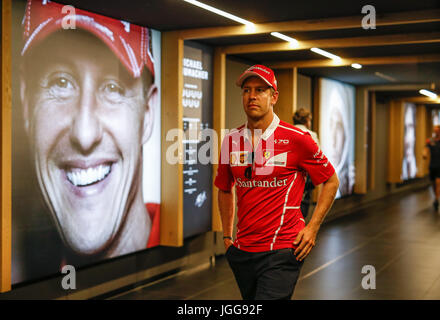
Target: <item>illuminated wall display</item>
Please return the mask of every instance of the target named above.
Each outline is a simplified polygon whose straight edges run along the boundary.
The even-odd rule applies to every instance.
[[[208,163],[204,163],[204,159],[211,159],[209,148],[211,144],[211,138],[205,134],[204,129],[212,128],[212,51],[209,47],[186,41],[184,48],[183,73],[184,78],[183,97],[183,125],[185,134],[184,143],[185,156],[184,169],[184,238],[209,231],[211,227],[212,216],[211,212],[212,174],[212,166]]]
[[[440,125],[440,110],[438,109],[434,109],[431,111],[432,119],[432,124],[433,126],[438,125]]]
[[[325,154],[333,165],[340,180],[340,186],[336,197],[339,198],[353,193],[353,188],[355,180],[355,166],[354,162],[355,138],[355,91],[354,87],[337,81],[326,79],[320,79],[320,83],[319,136],[321,147]]]
[[[416,131],[416,108],[415,104],[411,103],[405,103],[404,116],[404,152],[402,165],[401,178],[402,180],[406,180],[415,178],[417,173],[417,166],[415,153]]]
[[[69,18],[76,23],[73,28],[66,28],[63,5],[48,1],[35,0],[26,2],[13,1],[13,49],[12,218],[12,284],[33,280],[60,272],[62,265],[69,264],[78,267],[145,249],[159,244],[160,202],[160,147],[160,51],[161,39],[160,32],[77,9]]]

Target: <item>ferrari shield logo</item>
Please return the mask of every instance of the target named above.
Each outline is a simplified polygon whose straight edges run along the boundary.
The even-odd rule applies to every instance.
[[[246,159],[246,153],[241,153],[240,156],[240,164],[244,164]]]
[[[231,153],[230,156],[230,165],[235,165],[237,161],[237,158],[235,154],[233,153]]]

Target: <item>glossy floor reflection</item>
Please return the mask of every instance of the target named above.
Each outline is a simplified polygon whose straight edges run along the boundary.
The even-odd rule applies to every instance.
[[[440,214],[433,211],[431,194],[427,189],[402,196],[397,196],[380,201],[366,209],[324,224],[321,228],[316,246],[305,262],[293,298],[295,299],[440,299]],[[199,299],[205,300],[220,299],[242,299],[225,257],[217,257],[215,267],[209,267],[196,271],[190,272],[115,296],[113,299]],[[362,273],[363,266],[373,266],[376,274],[376,289],[365,290],[362,286],[362,280],[367,274]]]

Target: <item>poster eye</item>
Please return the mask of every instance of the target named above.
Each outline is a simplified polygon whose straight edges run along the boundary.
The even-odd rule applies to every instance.
[[[106,99],[110,102],[115,103],[120,102],[126,95],[126,89],[121,85],[113,81],[109,81],[111,82],[104,83],[102,87],[101,86],[101,91],[105,99]]]
[[[125,90],[120,86],[116,84],[112,83],[105,85],[105,90],[109,92],[110,93],[116,93],[121,95],[125,94]]]
[[[58,80],[57,78],[56,85],[57,85],[62,88],[67,88],[69,83],[68,84],[68,80],[64,78],[59,78]]]
[[[56,78],[50,81],[49,83],[49,87],[57,87],[63,89],[73,88],[71,81],[64,77],[56,77]]]
[[[50,94],[55,98],[59,99],[63,99],[71,97],[75,92],[75,88],[76,88],[72,80],[69,79],[65,76],[55,76],[49,80],[47,87],[47,88]]]

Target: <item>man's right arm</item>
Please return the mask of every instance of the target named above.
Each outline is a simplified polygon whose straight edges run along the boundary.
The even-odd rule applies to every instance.
[[[234,207],[235,209],[234,200],[234,194],[232,190],[228,191],[224,191],[219,188],[218,195],[218,203],[221,217],[223,232],[223,237],[232,237],[233,230],[234,216]],[[226,251],[232,243],[233,243],[231,239],[223,239]]]

